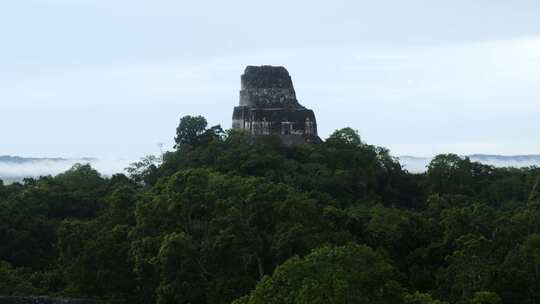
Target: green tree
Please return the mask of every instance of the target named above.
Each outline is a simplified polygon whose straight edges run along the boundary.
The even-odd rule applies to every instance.
[[[509,253],[505,261],[501,266],[500,280],[499,284],[500,292],[504,299],[512,299],[517,303],[530,303],[534,304],[540,302],[540,234],[534,234],[527,237],[523,243],[517,248]]]
[[[7,190],[2,179],[0,179],[0,199],[4,198],[5,196],[6,198]]]
[[[176,145],[174,146],[178,149],[186,145],[190,146],[195,144],[197,142],[197,138],[204,133],[208,124],[206,119],[201,116],[188,116],[181,117],[180,122],[178,128],[177,126],[175,141]]]
[[[413,293],[415,294],[406,294],[405,297],[405,303],[408,304],[447,304],[447,302],[445,302],[433,299],[431,295],[418,292]]]
[[[357,130],[348,127],[346,128],[339,129],[333,132],[326,141],[327,143],[332,144],[344,144],[354,146],[359,146],[363,144]]]
[[[127,238],[129,229],[124,225],[109,226],[96,220],[90,221],[66,220],[61,225],[58,232],[59,260],[61,265],[66,286],[61,294],[71,297],[85,297],[96,298],[110,304],[137,303],[137,294],[132,265],[129,256],[130,243]]]
[[[154,155],[148,155],[140,159],[139,161],[131,163],[126,169],[127,173],[128,173],[130,178],[137,183],[148,185],[155,184],[158,178],[157,172],[158,168],[162,160]]]
[[[469,158],[461,158],[460,156],[453,154],[442,154],[436,156],[429,164],[427,172],[427,177],[430,184],[430,188],[431,192],[436,193],[469,194],[473,194],[473,181],[472,164]]]
[[[484,292],[477,292],[475,293],[473,298],[470,302],[470,304],[501,304],[502,302],[501,298],[495,293],[493,292],[488,292],[482,291]]]
[[[272,275],[264,278],[247,298],[243,298],[234,303],[256,304],[260,303],[271,304],[322,303],[403,303],[402,294],[403,290],[395,279],[395,270],[379,255],[367,246],[350,243],[341,247],[323,247],[314,251],[304,258],[294,257],[278,267]]]
[[[159,287],[157,289],[157,304],[175,304],[205,302],[205,293],[206,279],[204,271],[199,263],[199,253],[196,242],[194,242],[190,236],[184,233],[172,233],[164,237],[157,259],[159,265],[161,278]]]
[[[32,283],[38,278],[29,268],[19,267],[21,268],[16,268],[4,261],[0,261],[0,295],[5,296],[23,296],[34,295],[36,296],[42,294],[44,290]]]
[[[489,258],[491,251],[489,241],[482,236],[470,234],[459,237],[456,242],[457,248],[447,259],[449,266],[445,269],[441,271],[441,281],[448,283],[439,285],[440,293],[449,293],[450,298],[457,302],[471,300],[474,296],[475,292],[479,292],[485,290],[489,287],[494,276],[495,270]]]

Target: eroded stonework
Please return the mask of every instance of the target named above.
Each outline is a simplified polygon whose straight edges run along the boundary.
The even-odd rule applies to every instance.
[[[312,110],[306,108],[298,102],[291,78],[288,72],[284,67],[264,66],[248,66],[241,78],[240,105],[234,108],[233,117],[233,129],[242,129],[247,130],[253,135],[278,135],[285,144],[310,143],[320,141],[317,132],[317,126],[315,116]]]

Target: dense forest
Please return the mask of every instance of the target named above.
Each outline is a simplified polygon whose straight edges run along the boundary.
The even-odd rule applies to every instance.
[[[0,183],[0,295],[39,295],[92,298],[101,303],[193,303],[275,304],[298,303],[405,303],[411,304],[446,303],[540,303],[540,168],[493,168],[452,154],[436,155],[424,174],[410,174],[385,148],[368,145],[350,128],[339,129],[321,144],[285,146],[275,136],[253,137],[238,131],[225,131],[218,126],[210,127],[202,116],[181,118],[177,131],[175,151],[143,158],[122,174],[104,177],[88,165],[78,165],[63,174],[11,184]]]

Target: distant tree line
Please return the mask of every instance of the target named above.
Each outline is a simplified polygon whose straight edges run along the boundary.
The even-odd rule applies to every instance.
[[[88,165],[78,165],[63,174],[11,184],[0,183],[0,295],[40,295],[95,298],[101,303],[156,303],[160,304],[189,303],[277,304],[296,303],[348,303],[461,304],[540,303],[540,168],[516,169],[491,167],[451,154],[435,156],[425,174],[410,174],[385,149],[364,143],[357,132],[349,128],[339,129],[321,144],[285,146],[275,136],[253,137],[240,131],[209,127],[203,117],[182,117],[175,140],[176,150],[157,157],[147,157],[129,167],[128,173],[105,178]]]

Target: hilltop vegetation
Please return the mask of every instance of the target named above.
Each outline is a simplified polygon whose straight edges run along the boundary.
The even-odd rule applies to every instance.
[[[284,147],[274,136],[253,138],[241,132],[224,131],[218,126],[208,128],[203,117],[184,117],[177,130],[176,151],[166,153],[163,158],[147,157],[130,167],[128,176],[120,174],[105,179],[89,165],[79,165],[55,177],[43,177],[9,185],[0,184],[0,295],[42,295],[95,298],[102,303],[233,303],[237,304],[334,303],[406,303],[410,304],[447,303],[540,303],[540,168],[512,169],[496,168],[451,155],[439,155],[430,164],[426,174],[409,174],[384,148],[368,145],[350,128],[338,130],[322,144]]]

